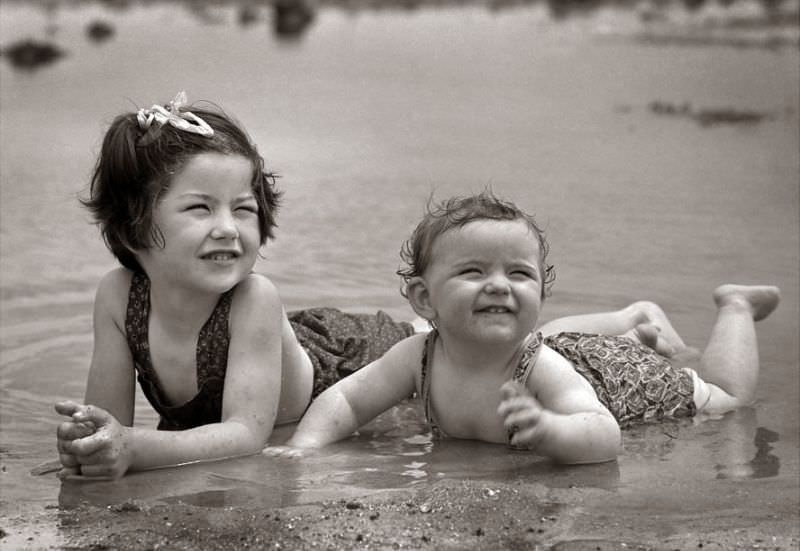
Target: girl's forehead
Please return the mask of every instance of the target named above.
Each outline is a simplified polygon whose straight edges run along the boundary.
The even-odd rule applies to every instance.
[[[202,153],[190,157],[178,171],[172,176],[168,193],[173,195],[195,191],[200,192],[207,192],[246,193],[251,189],[251,185],[253,169],[251,161],[242,155],[215,153]]]

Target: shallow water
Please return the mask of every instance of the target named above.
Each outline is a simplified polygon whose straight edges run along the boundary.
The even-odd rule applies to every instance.
[[[0,57],[0,398],[0,513],[11,526],[41,520],[36,531],[41,542],[59,542],[50,507],[81,502],[108,504],[133,499],[179,500],[208,505],[284,505],[409,486],[442,477],[473,477],[490,481],[523,478],[554,486],[585,485],[622,493],[656,490],[666,496],[711,494],[722,479],[748,479],[755,495],[765,480],[797,486],[800,385],[798,381],[798,306],[800,231],[798,220],[798,53],[795,27],[738,24],[730,36],[714,11],[687,12],[676,5],[654,19],[637,10],[607,7],[556,17],[549,4],[533,3],[498,9],[479,4],[415,9],[364,9],[322,6],[302,33],[288,38],[274,32],[267,5],[255,4],[254,22],[243,26],[237,4],[193,9],[182,3],[48,5],[5,2],[0,7],[2,47],[26,36],[54,42],[67,54],[36,70],[19,70]],[[257,267],[275,280],[289,309],[323,304],[364,311],[381,308],[404,320],[412,317],[397,289],[398,251],[429,197],[476,191],[487,185],[535,213],[547,229],[558,277],[544,317],[615,308],[645,297],[661,303],[688,344],[703,346],[714,314],[710,293],[721,281],[770,282],[783,287],[783,304],[759,326],[762,370],[756,406],[716,420],[650,426],[628,431],[619,463],[568,470],[497,447],[466,442],[430,443],[414,403],[393,410],[359,437],[299,462],[255,457],[135,474],[116,484],[60,484],[53,475],[31,476],[30,469],[55,457],[53,401],[83,396],[91,345],[91,306],[96,282],[114,263],[75,198],[85,185],[104,128],[119,111],[167,100],[184,88],[192,100],[215,100],[244,122],[286,191],[278,235]],[[95,19],[109,23],[116,32],[103,42],[88,38],[87,25]],[[140,399],[136,423],[153,426],[156,417]],[[0,544],[10,548],[28,535],[15,529]],[[703,125],[700,112],[728,114]],[[698,21],[718,21],[698,34],[692,30]],[[755,3],[737,7],[751,18]]]

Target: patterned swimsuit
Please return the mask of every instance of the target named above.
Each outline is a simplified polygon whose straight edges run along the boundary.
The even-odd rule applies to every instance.
[[[669,418],[693,416],[696,412],[693,377],[691,369],[675,369],[667,360],[648,347],[625,337],[566,332],[544,338],[538,333],[531,335],[522,348],[512,379],[525,385],[538,358],[541,345],[545,344],[569,360],[577,372],[590,382],[600,400],[623,427],[639,422],[651,422]],[[434,437],[441,438],[447,436],[434,419],[430,393],[430,372],[437,333],[434,329],[427,337],[421,365],[421,396],[426,420]]]
[[[149,348],[148,333],[150,306],[150,281],[144,274],[134,272],[129,292],[125,326],[128,344],[132,354],[138,381],[146,398],[161,417],[158,428],[162,430],[182,430],[220,421],[230,338],[229,326],[230,310],[235,287],[222,295],[209,318],[200,330],[196,347],[197,379],[198,392],[192,399],[181,405],[171,405],[153,367]],[[315,370],[312,398],[342,378],[381,356],[395,343],[413,334],[413,326],[404,322],[395,322],[381,310],[374,315],[346,313],[334,308],[314,308],[289,313],[288,317],[298,340],[308,354]]]

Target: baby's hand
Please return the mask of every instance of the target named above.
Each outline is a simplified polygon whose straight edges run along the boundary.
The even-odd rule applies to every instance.
[[[301,448],[288,445],[284,445],[282,446],[267,446],[262,450],[262,454],[266,456],[274,457],[297,458],[301,458],[308,455],[311,450],[306,448]]]
[[[547,438],[546,419],[549,414],[524,386],[514,381],[508,381],[501,388],[503,399],[498,409],[499,415],[504,418],[504,425],[510,433],[510,442],[512,446],[534,450],[539,446],[543,439]]]

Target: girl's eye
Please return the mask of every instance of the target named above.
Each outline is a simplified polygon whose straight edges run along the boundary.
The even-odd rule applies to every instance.
[[[210,211],[209,207],[207,205],[203,204],[194,204],[187,206],[185,210],[190,211]]]
[[[237,210],[242,211],[254,214],[258,214],[258,208],[254,206],[248,205],[244,205],[237,207],[236,211]]]

